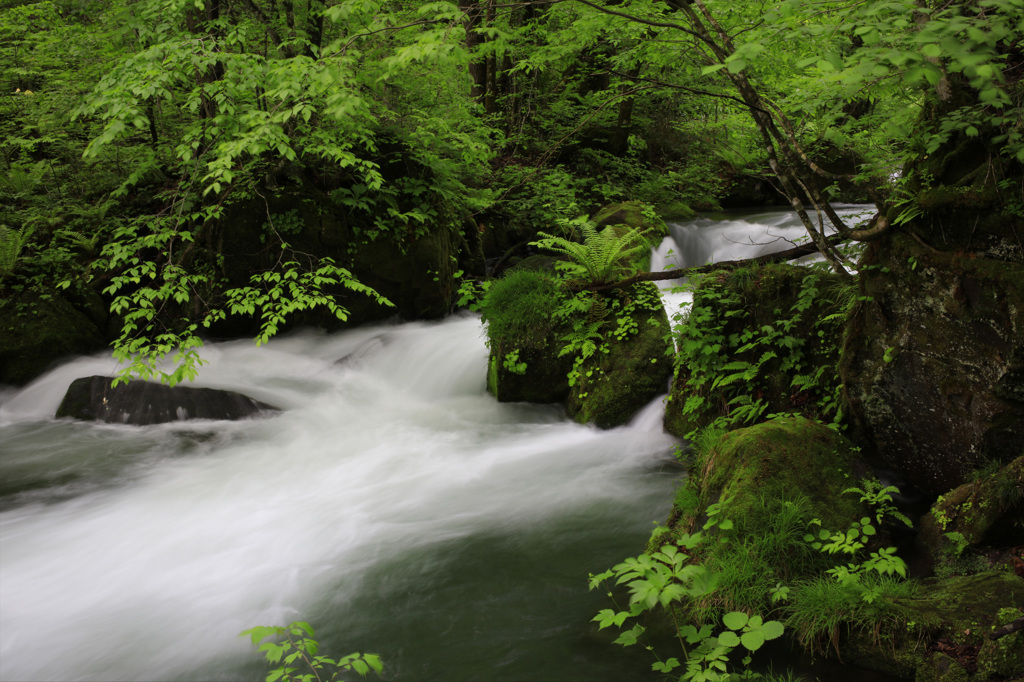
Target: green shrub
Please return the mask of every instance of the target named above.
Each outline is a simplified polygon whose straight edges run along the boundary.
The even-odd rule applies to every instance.
[[[556,280],[550,274],[529,270],[514,270],[508,272],[503,278],[493,283],[482,302],[482,319],[487,325],[490,342],[510,347],[535,347],[542,345],[552,325],[552,317],[560,302]]]

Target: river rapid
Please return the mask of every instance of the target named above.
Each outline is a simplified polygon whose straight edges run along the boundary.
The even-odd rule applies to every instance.
[[[654,521],[665,518],[677,469],[672,464],[673,439],[662,433],[659,401],[628,426],[606,432],[569,422],[559,407],[498,403],[485,393],[486,350],[479,319],[468,315],[439,322],[380,326],[331,335],[299,335],[256,349],[249,341],[210,345],[197,385],[233,389],[284,409],[279,415],[238,422],[188,422],[148,427],[89,424],[51,418],[71,379],[116,369],[106,357],[78,359],[11,395],[0,405],[0,493],[0,680],[261,679],[262,663],[240,631],[256,625],[309,620],[336,656],[358,649],[382,654],[389,679],[624,679],[648,667],[613,647],[587,621],[606,604],[604,595],[586,591],[586,576],[641,550]]]
[[[23,389],[0,393],[0,680],[259,680],[266,669],[241,630],[305,619],[316,627],[324,652],[336,657],[355,650],[380,653],[388,680],[655,680],[645,653],[610,645],[615,635],[598,631],[590,618],[611,603],[603,593],[586,591],[586,577],[641,551],[654,523],[665,520],[680,471],[672,456],[677,441],[662,431],[663,400],[656,400],[629,425],[605,432],[570,422],[560,407],[498,403],[484,391],[487,352],[480,318],[466,314],[439,322],[381,325],[331,335],[302,333],[256,348],[249,342],[213,343],[202,350],[207,363],[194,385],[235,390],[281,408],[282,412],[243,422],[193,421],[146,427],[59,421],[52,416],[73,378],[117,371],[109,356],[80,358],[60,366]],[[653,255],[652,269],[742,257],[784,248],[801,233],[790,214],[775,212],[671,225],[673,235]],[[666,291],[670,313],[685,307],[688,296]]]

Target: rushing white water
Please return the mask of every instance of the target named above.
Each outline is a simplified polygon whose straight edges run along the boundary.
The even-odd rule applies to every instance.
[[[795,212],[781,209],[772,210],[759,209],[747,211],[736,211],[702,217],[689,221],[668,224],[670,234],[652,254],[651,272],[704,265],[715,262],[746,259],[778,252],[806,242],[808,238],[806,231]],[[688,293],[671,292],[684,283],[681,279],[658,282],[669,315],[686,309],[693,297]],[[853,227],[866,220],[874,213],[874,208],[864,205],[837,205],[837,214]],[[801,264],[822,259],[819,254],[799,259]],[[826,235],[835,232],[826,222]]]
[[[468,648],[499,646],[528,632],[526,650],[550,636],[513,623],[489,637],[497,645],[445,639],[451,650],[439,660],[419,661],[416,652],[442,646],[402,640],[417,637],[430,643],[431,627],[456,628],[486,608],[476,603],[423,604],[405,609],[412,593],[422,600],[456,579],[518,609],[527,584],[563,580],[586,595],[586,574],[642,548],[643,528],[666,513],[671,475],[659,472],[674,442],[661,431],[659,401],[629,426],[605,432],[571,423],[557,407],[498,403],[484,393],[486,354],[478,318],[464,316],[439,323],[373,327],[334,335],[307,335],[278,340],[260,349],[244,342],[210,345],[197,385],[237,390],[284,409],[279,415],[241,422],[187,422],[149,427],[102,425],[51,419],[71,379],[114,369],[108,358],[84,358],[60,367],[19,392],[7,393],[0,408],[0,481],[0,680],[60,680],[257,679],[261,673],[250,644],[237,634],[248,627],[335,616],[328,628],[365,649],[381,651],[392,675],[409,679],[502,678],[496,671],[503,655],[511,661],[506,678],[523,677],[524,651],[487,652],[477,667],[459,668]],[[573,556],[594,552],[580,573],[564,577],[551,544],[567,546]],[[501,571],[487,562],[503,551],[525,563],[522,576],[500,583]],[[575,639],[584,636],[592,604],[572,616]],[[401,628],[424,619],[430,622],[419,635]],[[499,610],[480,631],[514,616]],[[583,548],[571,544],[596,532]],[[447,555],[461,556],[455,566],[444,563]],[[535,543],[548,549],[530,554]]]

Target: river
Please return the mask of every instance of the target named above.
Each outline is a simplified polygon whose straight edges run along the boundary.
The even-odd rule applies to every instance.
[[[486,347],[479,318],[463,314],[438,322],[371,326],[332,335],[302,332],[257,348],[248,342],[216,343],[202,349],[207,363],[194,385],[235,390],[283,409],[265,418],[234,422],[195,421],[144,427],[55,420],[52,415],[73,378],[117,371],[108,355],[74,359],[23,388],[0,392],[0,680],[258,680],[265,667],[241,630],[305,619],[317,628],[324,652],[338,656],[355,650],[380,653],[388,680],[655,680],[645,654],[609,644],[614,635],[598,631],[590,619],[609,604],[604,594],[586,591],[587,576],[641,551],[654,523],[665,520],[680,471],[672,456],[677,442],[661,429],[662,403],[657,399],[629,425],[608,431],[573,424],[559,407],[498,403],[485,392]],[[790,245],[769,235],[796,238],[792,217],[777,212],[679,224],[653,258],[653,268],[734,258]],[[686,296],[666,294],[673,309],[685,304]]]

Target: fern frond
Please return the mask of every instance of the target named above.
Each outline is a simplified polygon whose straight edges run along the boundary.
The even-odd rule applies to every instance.
[[[27,226],[21,229],[12,229],[3,224],[0,228],[0,279],[6,278],[14,269],[24,247],[33,233],[33,228]]]
[[[646,230],[641,228],[633,228],[620,235],[610,228],[598,231],[594,225],[588,221],[578,223],[583,236],[583,244],[543,232],[537,233],[542,239],[532,243],[536,246],[566,256],[569,260],[558,265],[560,269],[574,276],[585,277],[591,284],[600,284],[630,274],[629,263],[633,257],[649,247],[646,238]]]

